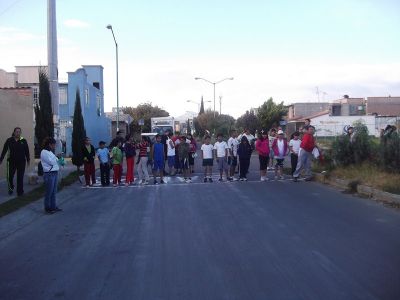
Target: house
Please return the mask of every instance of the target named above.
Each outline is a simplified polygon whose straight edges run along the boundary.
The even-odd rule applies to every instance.
[[[342,99],[336,100],[332,102],[334,103],[329,104],[330,115],[333,116],[359,116],[366,115],[366,100],[363,98],[351,98],[347,95],[344,95]]]
[[[4,143],[11,135],[15,127],[20,127],[22,130],[22,136],[27,140],[30,150],[31,161],[33,161],[34,151],[34,130],[32,125],[33,123],[32,100],[32,89],[28,87],[26,88],[10,87],[12,88],[0,88],[0,151],[2,151]],[[4,162],[0,166],[0,179],[3,179],[5,174],[7,174],[5,169],[7,164]],[[30,165],[34,168],[34,163]]]
[[[133,121],[133,120],[132,116],[128,114],[124,114],[121,110],[120,108],[119,112],[118,125],[117,127],[117,108],[113,107],[112,112],[107,112],[105,113],[107,117],[111,120],[111,126],[112,138],[116,138],[117,129],[122,132],[123,135],[127,135],[130,134],[130,125]]]
[[[104,114],[104,94],[103,67],[99,65],[84,65],[74,72],[68,72],[68,83],[61,83],[59,86],[59,115],[60,137],[64,145],[64,149],[67,156],[72,156],[72,127],[77,93],[79,93],[86,134],[91,140],[93,145],[97,148],[99,141],[103,140],[107,142],[111,140],[111,120]]]
[[[367,97],[366,114],[370,115],[374,114],[380,116],[400,116],[400,97],[393,97],[389,96],[387,97]]]

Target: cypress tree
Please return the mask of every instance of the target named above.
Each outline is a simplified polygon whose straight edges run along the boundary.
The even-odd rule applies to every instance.
[[[54,126],[53,119],[52,104],[48,77],[44,69],[39,69],[39,100],[37,104],[36,102],[34,107],[35,117],[35,134],[39,147],[42,147],[44,140],[48,137],[54,137]]]
[[[72,163],[76,166],[78,171],[83,164],[83,157],[82,148],[83,142],[86,136],[86,131],[84,125],[84,120],[82,114],[80,95],[79,89],[77,89],[73,120],[72,143],[72,152],[73,154],[72,159]]]
[[[203,96],[201,99],[201,103],[200,108],[199,115],[204,114],[205,110],[204,109],[204,105]]]

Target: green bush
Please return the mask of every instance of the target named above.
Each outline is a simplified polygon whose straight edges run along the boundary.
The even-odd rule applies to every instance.
[[[392,172],[400,173],[400,135],[396,132],[392,132],[392,133],[382,136],[381,141],[380,148],[381,158],[381,166],[386,170]]]
[[[353,137],[346,135],[337,137],[332,144],[332,158],[335,163],[343,166],[353,164],[360,164],[366,161],[375,161],[377,157],[375,148],[372,139],[369,135],[367,126],[360,122],[356,122],[354,125],[354,130]]]

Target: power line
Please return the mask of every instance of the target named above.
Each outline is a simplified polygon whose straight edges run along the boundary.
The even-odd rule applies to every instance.
[[[23,0],[16,0],[13,2],[7,7],[2,11],[0,11],[0,16],[4,14],[14,6],[18,3],[22,1]]]

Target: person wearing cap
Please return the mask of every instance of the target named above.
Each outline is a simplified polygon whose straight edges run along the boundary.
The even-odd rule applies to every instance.
[[[284,132],[282,130],[278,130],[278,138],[274,140],[272,147],[276,159],[275,172],[275,180],[279,179],[283,180],[284,178],[283,172],[284,162],[285,157],[288,155],[288,145],[287,140],[284,136]]]
[[[266,181],[268,180],[267,175],[267,171],[269,160],[269,155],[270,149],[269,144],[268,135],[267,131],[261,131],[261,133],[255,145],[257,151],[259,155],[260,173],[260,180],[262,181]]]
[[[307,181],[311,180],[312,175],[311,172],[311,166],[313,155],[314,148],[316,148],[316,145],[314,137],[315,128],[310,125],[306,133],[304,135],[300,147],[298,162],[295,172],[293,174],[293,179],[296,183],[300,174],[303,169],[305,170],[306,180]]]
[[[299,153],[300,149],[301,141],[299,137],[300,137],[300,132],[297,131],[292,134],[292,137],[289,143],[289,147],[291,155],[291,162],[292,172],[291,171],[292,177],[295,171],[297,166]]]
[[[56,140],[53,138],[47,138],[44,143],[44,147],[40,154],[40,158],[43,169],[43,177],[45,189],[44,205],[44,209],[46,214],[52,214],[58,211],[60,211],[63,209],[58,208],[56,204],[56,198],[58,179],[58,174],[59,168],[58,159],[54,152],[56,148]]]

